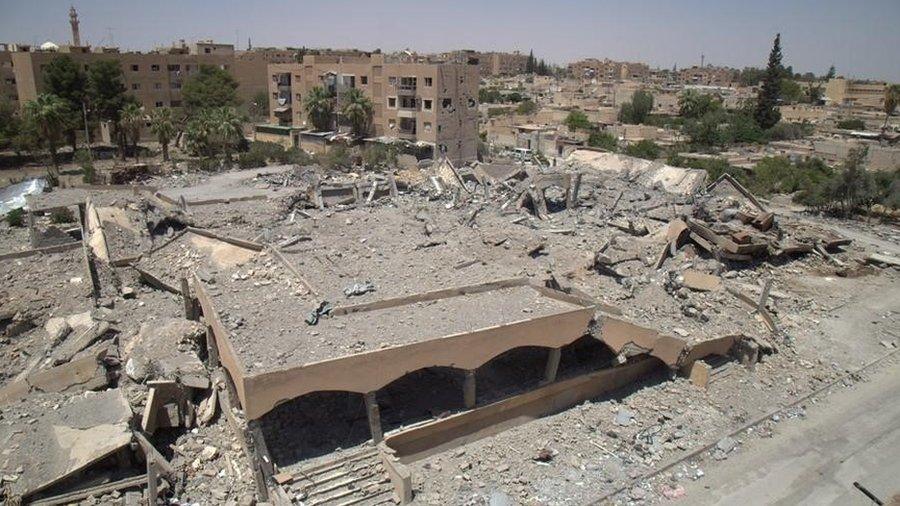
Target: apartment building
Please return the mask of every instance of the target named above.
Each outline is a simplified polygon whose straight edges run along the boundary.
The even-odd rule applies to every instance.
[[[650,70],[649,66],[643,63],[627,62],[620,62],[607,59],[601,60],[594,58],[589,58],[568,64],[569,74],[576,78],[603,80],[622,80],[629,79],[642,80],[648,78],[650,74]]]
[[[477,65],[453,63],[413,63],[394,61],[383,54],[365,54],[345,56],[322,54],[304,56],[302,63],[270,64],[268,70],[270,101],[270,125],[289,129],[292,145],[299,145],[300,133],[312,129],[303,105],[304,98],[316,87],[327,88],[336,98],[336,110],[340,110],[341,95],[350,88],[360,89],[374,104],[371,134],[431,145],[436,158],[445,155],[454,162],[470,161],[477,158],[477,133],[479,73]]]
[[[840,77],[830,79],[825,88],[825,100],[830,105],[857,107],[864,109],[883,109],[885,90],[887,83],[878,81],[855,81]]]
[[[516,51],[511,53],[507,52],[481,52],[473,50],[455,50],[439,56],[446,61],[464,64],[478,65],[479,76],[484,77],[513,76],[526,73],[528,56]]]
[[[26,46],[20,46],[18,51],[0,52],[0,64],[4,77],[4,95],[6,83],[11,82],[15,84],[17,98],[20,104],[34,99],[45,90],[43,71],[56,58],[65,54],[86,70],[93,63],[106,60],[117,61],[122,68],[124,85],[129,93],[136,97],[147,110],[160,107],[179,107],[183,105],[181,89],[185,82],[204,65],[216,66],[229,72],[239,84],[237,91],[244,104],[250,102],[256,94],[268,92],[266,67],[271,63],[293,61],[293,53],[285,50],[253,50],[237,52],[232,44],[219,44],[208,40],[191,44],[179,44],[169,48],[160,48],[148,53],[121,52],[116,48],[93,48],[86,46],[62,46],[56,51],[33,50]],[[7,56],[11,64],[12,81],[7,81],[7,67],[3,66]]]
[[[735,80],[738,70],[725,67],[708,66],[696,66],[680,69],[677,75],[677,80],[679,84],[688,85],[716,86],[731,86]]]

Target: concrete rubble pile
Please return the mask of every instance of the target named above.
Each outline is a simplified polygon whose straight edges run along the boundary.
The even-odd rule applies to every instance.
[[[234,199],[206,199],[218,190],[212,179],[159,178],[155,191],[90,191],[82,203],[81,248],[5,260],[0,322],[5,357],[0,361],[0,502],[145,504],[149,502],[242,504],[332,501],[380,494],[405,503],[413,492],[425,503],[462,501],[457,485],[494,505],[573,492],[547,475],[547,468],[564,463],[569,481],[599,479],[610,488],[629,481],[668,456],[701,446],[706,432],[729,422],[701,400],[708,385],[729,374],[769,381],[780,355],[796,357],[793,337],[805,323],[797,313],[818,315],[813,296],[802,299],[784,293],[783,278],[801,270],[829,268],[839,275],[852,275],[874,263],[891,275],[892,256],[874,257],[831,229],[767,210],[767,205],[727,176],[706,187],[693,174],[669,174],[666,167],[633,162],[622,170],[598,170],[608,159],[584,155],[558,167],[480,163],[458,167],[445,160],[392,173],[331,172],[317,166],[248,171],[227,180]],[[269,366],[285,368],[305,357],[383,353],[400,346],[401,329],[440,327],[434,300],[415,301],[392,321],[380,321],[372,308],[383,302],[512,278],[525,280],[504,291],[533,286],[569,304],[587,304],[593,316],[584,336],[592,352],[557,352],[555,362],[589,364],[557,381],[555,372],[532,385],[537,396],[563,381],[579,382],[582,376],[648,367],[649,359],[672,381],[651,382],[644,394],[581,403],[517,428],[471,439],[466,447],[437,450],[410,462],[371,441],[314,457],[308,480],[282,457],[310,447],[270,444],[264,428],[297,429],[293,418],[265,419],[238,403],[252,384],[233,375],[239,368],[255,374]],[[464,292],[458,298],[537,319],[545,302],[528,295],[519,307]],[[374,393],[339,406],[363,411],[348,422],[347,434],[379,408]],[[477,399],[473,386],[464,394],[467,408],[486,409],[506,399]],[[723,438],[713,450],[722,459],[740,448],[740,441]],[[381,398],[386,424],[404,413],[392,399]],[[466,416],[466,409],[436,410],[429,423]],[[378,334],[374,342],[335,321],[367,321],[364,334]],[[356,489],[327,474],[336,468],[360,479]],[[65,189],[42,195],[48,208],[65,199]],[[385,442],[421,425],[402,420]],[[675,498],[684,493],[675,479],[659,495]],[[309,340],[304,346],[282,344],[296,332]],[[431,322],[413,322],[404,311],[433,315]],[[640,488],[630,490],[630,501],[642,502],[648,492]],[[683,469],[678,478],[695,479],[699,469]],[[512,385],[513,401],[529,392]],[[241,352],[251,359],[245,364],[232,363]],[[226,349],[217,331],[231,336]]]

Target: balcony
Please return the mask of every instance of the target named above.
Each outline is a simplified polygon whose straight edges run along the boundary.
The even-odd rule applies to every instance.
[[[396,86],[398,95],[415,95],[417,91],[417,86],[414,84],[399,84]]]

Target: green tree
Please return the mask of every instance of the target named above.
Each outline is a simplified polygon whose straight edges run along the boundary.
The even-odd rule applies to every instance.
[[[661,149],[654,141],[647,139],[642,140],[629,145],[625,148],[625,154],[635,157],[651,160],[655,160],[660,157]]]
[[[137,163],[139,160],[139,143],[141,130],[146,121],[146,116],[142,107],[137,102],[130,102],[125,105],[120,113],[122,128],[125,133],[126,138],[130,138],[134,157]]]
[[[357,88],[350,88],[344,94],[342,100],[343,106],[341,112],[345,119],[350,123],[353,133],[358,136],[364,136],[369,132],[374,106],[371,100],[365,96],[361,90]]]
[[[533,50],[531,50],[528,57],[526,61],[526,67],[525,71],[527,74],[531,74],[535,72],[535,59],[533,54]]]
[[[580,110],[576,109],[569,112],[564,122],[570,131],[583,130],[589,130],[593,127],[585,113]]]
[[[801,101],[805,93],[799,83],[791,79],[782,79],[779,86],[779,95],[786,103],[796,103]]]
[[[686,121],[682,129],[685,134],[690,139],[690,143],[696,147],[707,148],[722,146],[728,143],[728,114],[721,110],[709,112],[697,119],[690,119]]]
[[[516,112],[521,115],[530,115],[535,113],[538,108],[536,104],[531,99],[527,99],[521,102],[520,102],[516,109]]]
[[[774,40],[772,49],[770,53],[767,67],[757,99],[757,108],[755,114],[755,118],[760,127],[764,129],[768,129],[777,124],[780,119],[780,113],[777,108],[780,92],[780,88],[784,70],[782,66],[782,56],[779,33]]]
[[[756,86],[763,80],[765,73],[762,69],[751,67],[746,67],[739,73],[738,82],[743,86]]]
[[[619,114],[619,121],[631,124],[640,124],[644,123],[651,112],[653,107],[653,98],[652,94],[644,90],[638,90],[633,95],[631,101],[624,103]]]
[[[111,122],[114,128],[114,134],[119,148],[121,159],[125,159],[125,133],[120,122],[121,118],[120,113],[129,99],[126,94],[126,89],[123,83],[123,76],[120,64],[114,60],[103,60],[91,64],[88,69],[88,81],[87,94],[91,107],[91,111],[97,120]]]
[[[161,107],[153,110],[150,116],[150,130],[155,135],[161,147],[163,156],[163,161],[169,161],[169,144],[174,137],[177,129],[172,109],[167,107]]]
[[[269,96],[267,92],[263,91],[258,91],[253,97],[248,106],[248,113],[251,119],[255,121],[261,121],[267,118],[269,114]]]
[[[479,102],[484,103],[497,103],[501,101],[502,97],[500,91],[496,88],[479,88]]]
[[[321,87],[314,87],[306,96],[303,105],[310,120],[314,128],[319,131],[329,130],[331,126],[334,107],[334,100],[332,95],[325,89]]]
[[[232,154],[243,139],[243,119],[234,108],[228,107],[218,107],[211,110],[210,118],[211,124],[210,132],[212,133],[214,140],[214,146],[224,155],[226,162],[230,165],[232,162]]]
[[[50,156],[53,169],[50,176],[55,179],[59,176],[58,146],[66,124],[66,119],[69,112],[67,102],[53,94],[41,94],[36,99],[25,104],[25,114],[28,121],[32,123],[38,132],[39,138],[46,148]]]
[[[889,118],[894,114],[900,102],[900,84],[894,84],[886,86],[883,107],[885,114],[885,120],[882,129],[886,129]]]
[[[834,65],[831,65],[828,70],[824,77],[825,81],[832,79],[836,77],[836,70]]]
[[[237,95],[238,82],[226,70],[210,65],[201,65],[198,72],[184,83],[182,90],[182,98],[187,108],[191,111],[201,109],[227,107],[235,107],[241,103]]]
[[[76,141],[76,131],[82,126],[81,119],[83,105],[86,98],[87,86],[87,78],[81,67],[68,55],[59,55],[49,62],[42,75],[45,87],[45,93],[56,95],[65,101],[68,105],[67,124],[65,128],[65,134],[74,152],[77,148]]]
[[[11,146],[14,140],[19,134],[21,130],[21,119],[15,106],[8,100],[4,98],[0,98],[0,149],[4,149]]]
[[[709,94],[702,93],[692,89],[688,89],[681,93],[678,98],[679,110],[679,115],[685,118],[692,119],[698,119],[709,113],[719,111],[722,107],[721,101],[717,96]]]
[[[613,135],[607,132],[593,131],[590,134],[587,142],[588,146],[604,149],[608,151],[614,152],[618,150],[617,139]]]

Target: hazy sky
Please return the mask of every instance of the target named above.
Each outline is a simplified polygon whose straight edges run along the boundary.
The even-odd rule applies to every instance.
[[[182,38],[189,40],[209,38],[245,47],[249,36],[255,46],[295,46],[397,50],[407,48],[428,52],[458,48],[528,51],[533,48],[536,55],[561,64],[586,56],[646,62],[656,68],[698,64],[703,52],[707,62],[737,67],[764,66],[774,33],[781,32],[786,65],[793,65],[795,71],[823,74],[832,63],[842,75],[900,81],[900,0],[649,0],[645,1],[563,0],[455,0],[430,3],[426,0],[365,1],[211,0],[75,0],[0,0],[0,41],[38,43],[48,40],[69,42],[68,7],[73,2],[80,15],[82,40],[95,45],[112,41],[123,48],[144,50]]]

